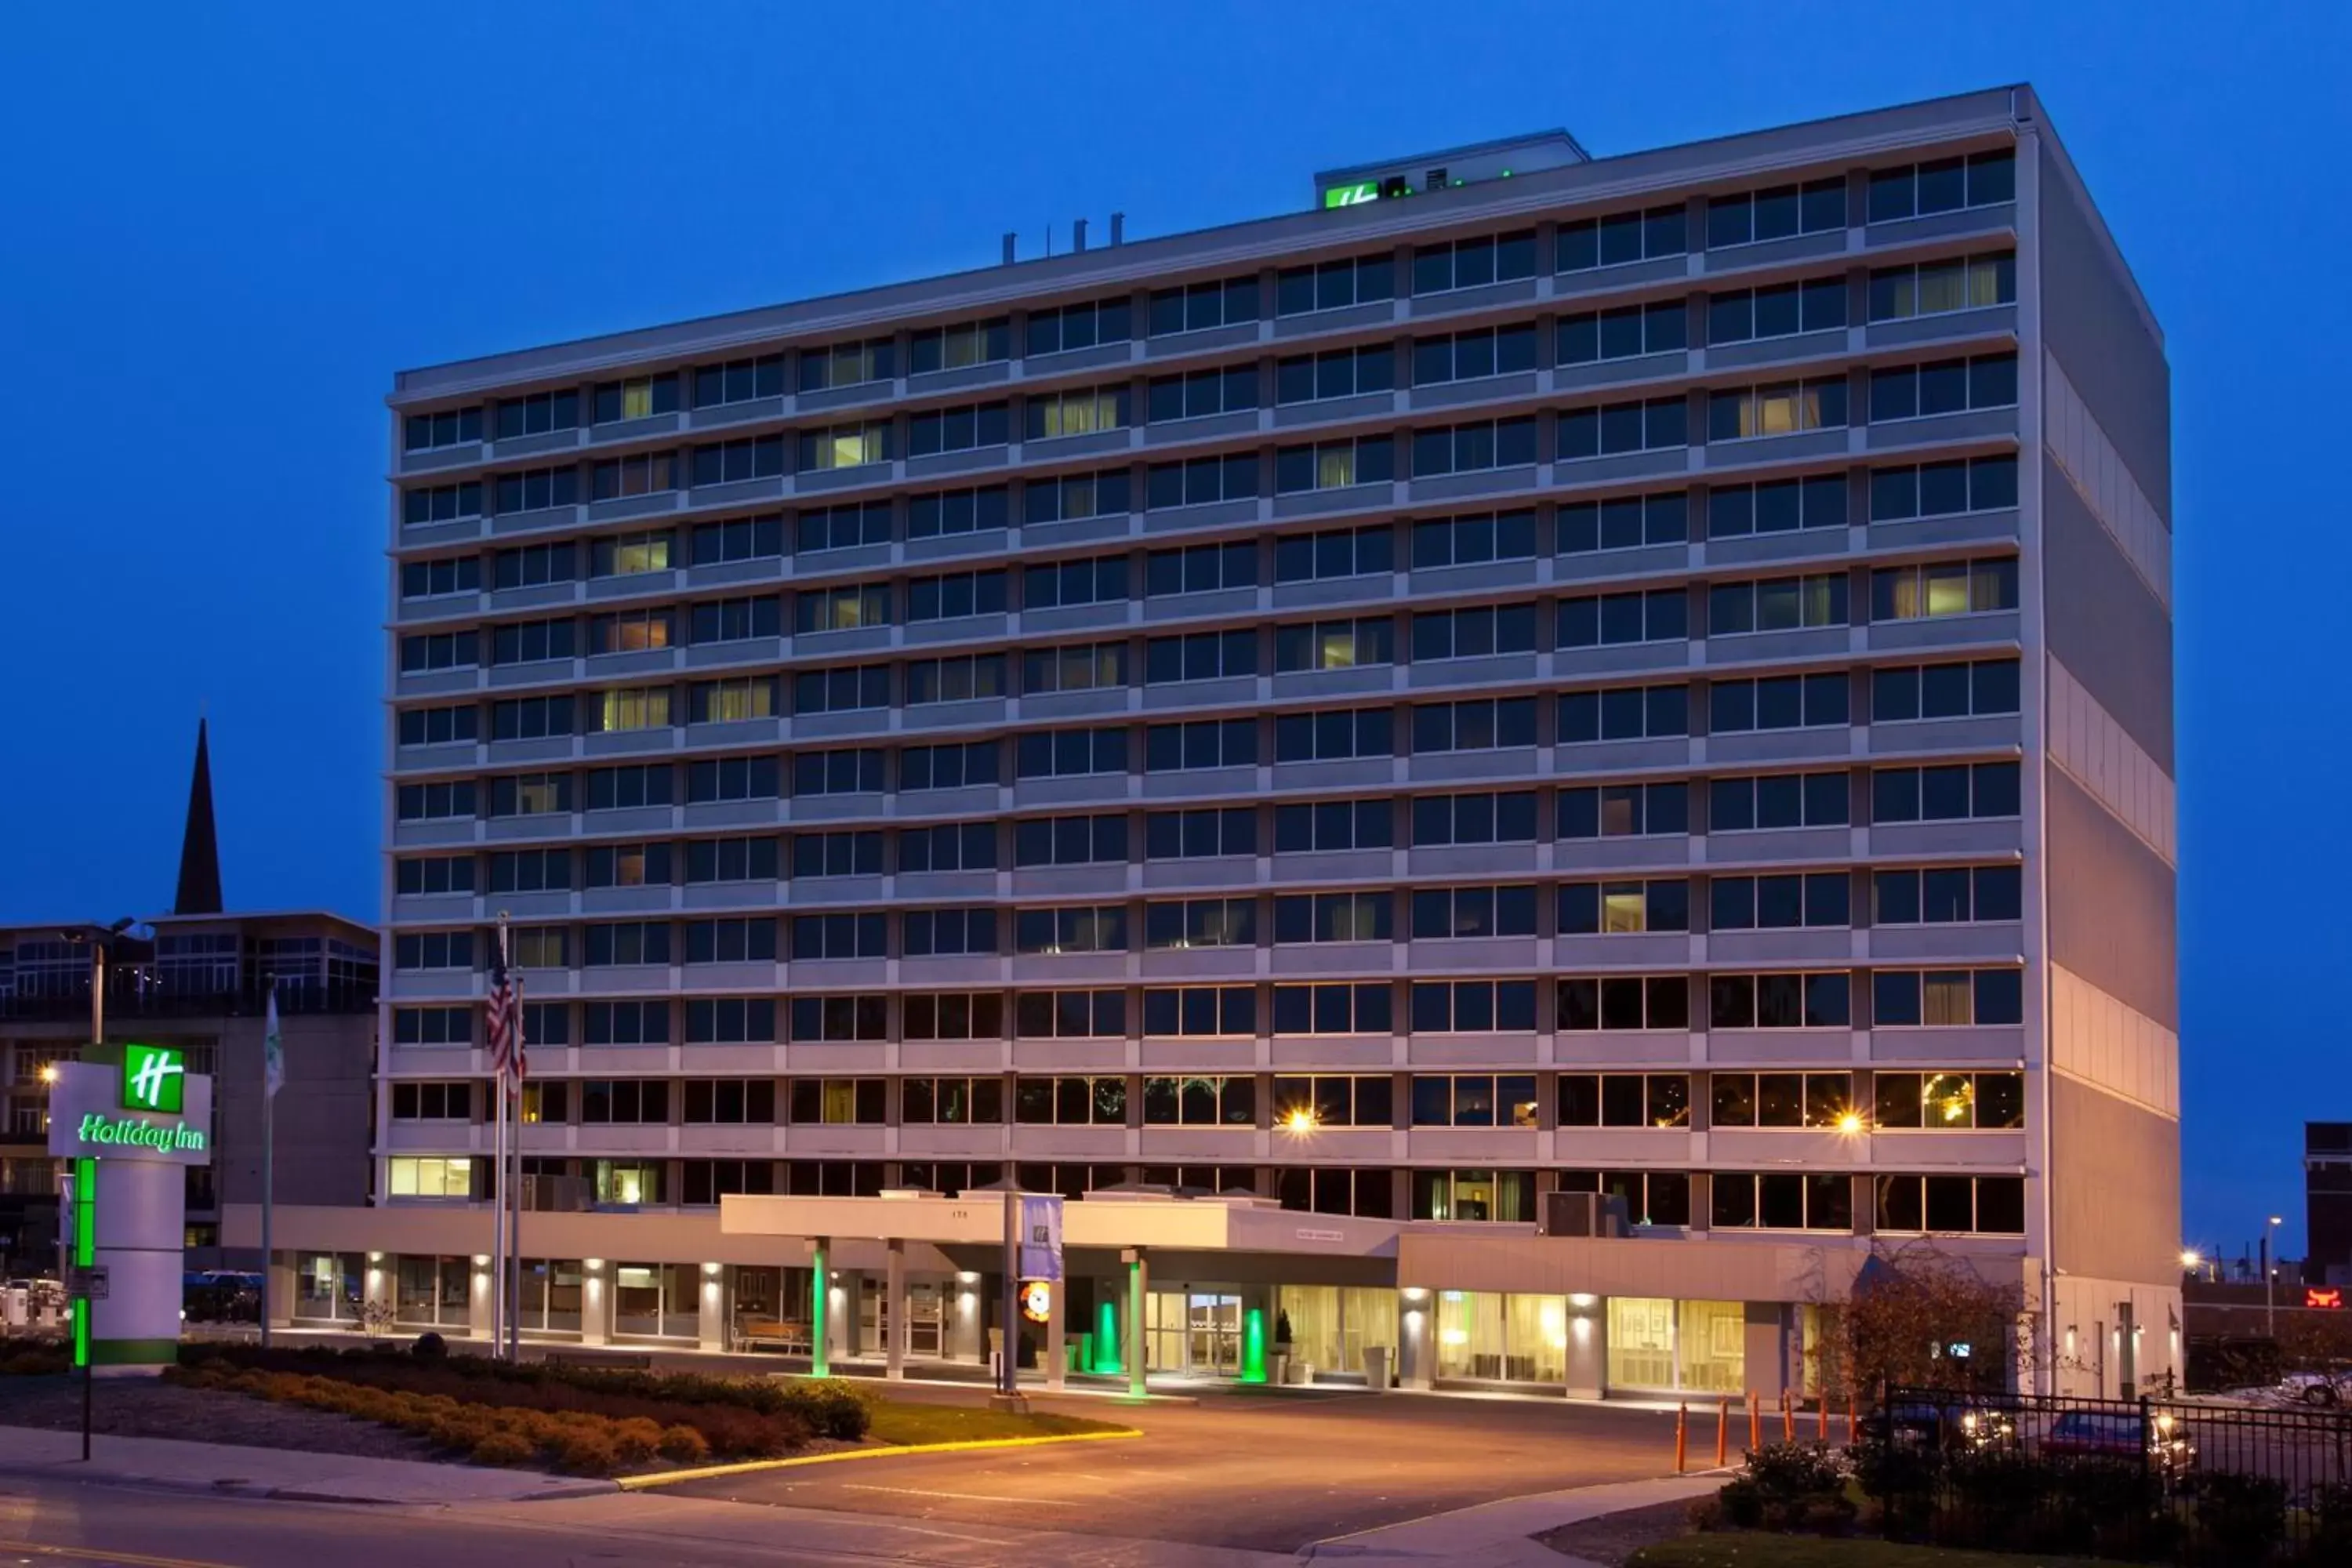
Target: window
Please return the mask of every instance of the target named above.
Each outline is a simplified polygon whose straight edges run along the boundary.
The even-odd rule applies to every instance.
[[[1222,458],[1201,458],[1183,462],[1155,464],[1147,470],[1146,509],[1154,510],[1251,498],[1258,493],[1258,458],[1255,453],[1244,453]]]
[[[1318,1076],[1276,1077],[1273,1085],[1273,1125],[1277,1129],[1316,1130],[1325,1128],[1365,1127],[1390,1128],[1393,1123],[1393,1081],[1391,1078],[1364,1075],[1326,1075]]]
[[[1536,329],[1530,324],[1476,330],[1444,335],[1417,338],[1412,341],[1412,382],[1416,387],[1535,370]]]
[[[791,917],[791,956],[794,961],[836,959],[876,959],[887,957],[887,916],[879,912],[803,915]]]
[[[1002,614],[1005,608],[1005,572],[1001,569],[953,573],[913,578],[907,584],[907,619],[911,623]]]
[[[1126,1036],[1125,993],[1120,990],[1017,992],[1014,1000],[1015,1035],[1022,1038],[1066,1037],[1118,1037]]]
[[[1487,605],[1418,613],[1412,617],[1412,658],[1417,663],[1534,651],[1535,605],[1527,604]]]
[[[648,764],[593,770],[587,774],[586,808],[593,811],[671,804],[673,773],[667,764]]]
[[[1032,479],[1024,488],[1024,521],[1035,524],[1129,513],[1132,510],[1131,476],[1129,469],[1118,468]]]
[[[903,792],[997,784],[999,781],[999,745],[994,740],[967,743],[907,747],[900,752],[898,788]]]
[[[1414,941],[1523,936],[1535,935],[1536,890],[1532,884],[1444,888],[1416,888],[1411,894],[1412,936]]]
[[[402,595],[404,600],[478,592],[480,586],[479,557],[465,556],[404,563],[402,567]]]
[[[1879,971],[1873,974],[1873,1026],[2012,1026],[2022,1022],[2021,971],[2013,969]]]
[[[402,932],[394,938],[394,967],[401,971],[467,969],[473,966],[473,943],[470,931]]]
[[[577,390],[566,389],[500,400],[497,407],[496,438],[502,441],[530,436],[576,428],[580,422],[580,398]]]
[[[1876,1227],[1881,1232],[1927,1232],[2022,1235],[2025,1228],[2024,1182],[2021,1176],[1926,1176],[1892,1174],[1874,1177]]]
[[[1536,247],[1533,229],[1486,237],[1454,241],[1415,247],[1412,289],[1415,297],[1534,276]]]
[[[1873,821],[1884,823],[2011,817],[2020,815],[2020,767],[2014,761],[1907,768],[1883,768],[1873,771]]]
[[[2015,609],[2018,604],[2018,562],[2012,557],[1963,561],[1937,562],[1875,570],[1872,574],[1873,621],[1928,618]]]
[[[880,1124],[886,1120],[887,1080],[877,1079],[794,1079],[788,1081],[788,1118],[793,1124]]]
[[[775,680],[762,677],[733,679],[693,683],[689,690],[688,721],[695,724],[737,722],[777,716]]]
[[[1535,700],[1531,697],[1469,700],[1455,702],[1416,704],[1412,710],[1413,730],[1412,743],[1415,753],[1496,750],[1534,745],[1536,741]]]
[[[435,745],[473,742],[478,739],[478,708],[469,704],[464,705],[401,710],[398,717],[398,744],[404,746]]]
[[[1219,987],[1149,987],[1142,993],[1142,1031],[1145,1037],[1254,1037],[1257,1032],[1255,986],[1238,985]],[[1229,1081],[1241,1087],[1237,1093],[1225,1096],[1230,1105],[1237,1103],[1242,1112],[1238,1124],[1250,1125],[1255,1114],[1250,1089],[1255,1080],[1238,1078]],[[1200,1118],[1189,1114],[1181,1118],[1185,1124],[1234,1121],[1231,1116]],[[1149,1083],[1172,1080],[1147,1080],[1146,1121],[1151,1121]],[[1172,1124],[1177,1119],[1171,1116],[1160,1119]]]
[[[997,866],[997,837],[993,822],[940,824],[899,830],[898,868],[901,873],[992,870]]]
[[[397,819],[404,821],[471,817],[478,813],[474,781],[459,780],[425,784],[398,785],[396,803]]]
[[[790,1039],[794,1042],[881,1040],[887,1037],[887,997],[878,994],[802,995],[792,997],[789,1015]]]
[[[777,436],[749,437],[698,446],[691,450],[689,485],[697,487],[782,476],[785,471],[784,437]]]
[[[1145,771],[1155,773],[1188,770],[1255,765],[1257,760],[1257,724],[1255,719],[1153,724],[1146,731]],[[1124,744],[1119,749],[1124,766]]]
[[[1148,558],[1144,588],[1148,598],[1255,585],[1257,579],[1257,552],[1254,541],[1234,542],[1151,552]]]
[[[683,1084],[682,1121],[688,1124],[772,1124],[775,1120],[775,1080],[764,1079],[690,1079]]]
[[[696,998],[686,1004],[687,1044],[772,1044],[776,1038],[774,1001],[771,998]]]
[[[618,420],[635,419],[676,412],[678,406],[678,379],[674,374],[598,384],[593,399],[594,423],[603,424]]]
[[[1389,942],[1393,940],[1393,899],[1388,891],[1344,892],[1285,895],[1274,899],[1274,942],[1277,945],[1316,944],[1331,942]]]
[[[1565,460],[1644,450],[1681,447],[1688,445],[1688,406],[1686,398],[1669,397],[1567,410],[1559,415],[1559,458]]]
[[[1689,536],[1687,492],[1671,491],[1562,504],[1556,510],[1557,550],[1563,554],[1687,542]]]
[[[1145,682],[1155,685],[1254,675],[1257,666],[1257,635],[1254,627],[1154,637],[1146,642]]]
[[[1414,570],[1534,558],[1535,551],[1535,521],[1531,509],[1414,521],[1412,531],[1412,565]]]
[[[910,1078],[900,1080],[901,1123],[908,1125],[994,1125],[1004,1121],[1002,1077],[984,1078]]]
[[[1412,841],[1415,847],[1534,842],[1536,835],[1536,797],[1533,790],[1423,795],[1412,800]]]
[[[1710,733],[1732,733],[1799,728],[1844,725],[1849,722],[1849,679],[1843,671],[1811,675],[1765,678],[1753,680],[1716,681],[1710,687]]]
[[[403,492],[403,521],[405,525],[436,524],[480,516],[482,509],[482,487],[479,481],[465,481],[457,483],[433,487],[409,488]]]
[[[762,837],[690,840],[686,847],[686,880],[689,885],[750,881],[772,881],[777,877],[777,847],[774,837]]]
[[[692,564],[701,566],[780,556],[782,552],[783,528],[781,513],[768,516],[698,525],[692,533]],[[661,566],[667,567],[666,535]]]
[[[1715,974],[1707,977],[1710,1027],[1720,1030],[1757,1028],[1846,1027],[1850,1025],[1849,975],[1843,972],[1812,973]]]
[[[1009,521],[1009,496],[1003,486],[961,489],[915,496],[908,500],[908,537],[914,539],[963,535],[1005,529]]]
[[[1927,363],[1917,366],[1873,370],[1870,386],[1870,419],[1874,424],[1978,409],[2014,406],[2018,400],[2018,365],[2015,353]]]
[[[1465,1033],[1507,1031],[1532,1031],[1536,1026],[1534,980],[1504,980],[1500,981],[1413,982],[1410,988],[1410,1026],[1415,1033]]]
[[[1273,989],[1273,1032],[1277,1035],[1387,1035],[1392,1031],[1392,991],[1386,983],[1276,985]],[[1336,1125],[1391,1125],[1389,1079],[1366,1077],[1354,1079],[1353,1101],[1359,1119]],[[1282,1100],[1277,1079],[1277,1104]]]
[[[1024,819],[1013,824],[1014,864],[1016,868],[1127,861],[1127,818],[1116,813],[1093,816],[1072,816]]]
[[[1275,634],[1276,673],[1350,668],[1394,663],[1394,620],[1383,616],[1277,626]]]
[[[471,666],[478,663],[478,645],[476,632],[464,632],[414,635],[401,638],[401,673],[409,674]]]
[[[467,1157],[416,1156],[394,1156],[388,1160],[389,1196],[397,1197],[466,1199],[472,1195],[472,1160]],[[430,1310],[419,1302],[415,1310]],[[431,1263],[431,1259],[417,1259],[419,1263]]]
[[[1841,473],[1803,479],[1713,488],[1708,496],[1708,537],[1727,538],[1847,526],[1847,483]]]
[[[1226,947],[1255,947],[1255,902],[1248,898],[1149,902],[1145,907],[1145,949],[1161,951]]]
[[[796,634],[803,635],[863,628],[890,624],[889,592],[887,584],[868,584],[802,590],[794,596]]]
[[[1565,788],[1559,792],[1557,804],[1558,837],[1568,839],[1685,834],[1689,829],[1686,784],[1677,781]]]
[[[568,1003],[526,1003],[523,1012],[524,1038],[530,1043],[550,1046],[567,1045],[570,1037]]]
[[[1278,448],[1276,463],[1276,493],[1289,494],[1375,483],[1387,484],[1394,478],[1393,442],[1390,437],[1381,436]]]
[[[2012,714],[2020,710],[2020,661],[2012,658],[1937,665],[1886,667],[1873,671],[1873,721],[1879,722],[1969,716]]]
[[[1561,649],[1686,639],[1689,635],[1689,597],[1685,589],[1676,588],[1563,597],[1558,604],[1558,645]]]
[[[1643,879],[1563,883],[1558,889],[1559,934],[1619,934],[1689,930],[1689,884],[1685,879]]]
[[[1023,1124],[1122,1126],[1126,1121],[1126,1079],[1122,1077],[1086,1077],[1038,1078],[1024,1077],[1015,1079],[1014,1121]]]
[[[1934,867],[1917,869],[1883,869],[1874,873],[1874,923],[1880,925],[1942,924],[2017,921],[2021,918],[2021,869],[2014,864],[1973,867]]]
[[[1386,796],[1358,800],[1339,800],[1278,804],[1275,809],[1275,853],[1281,854],[1391,848],[1393,842],[1394,807]]]
[[[488,891],[492,893],[566,890],[572,888],[570,852],[562,848],[537,848],[493,853],[489,860]]]
[[[883,835],[878,829],[792,834],[792,875],[797,879],[881,875],[883,870]]]
[[[574,652],[574,622],[569,619],[550,619],[501,625],[493,629],[493,664],[503,665],[571,658]]]
[[[1607,688],[1562,693],[1559,702],[1559,742],[1563,744],[1626,740],[1684,737],[1689,733],[1689,696],[1686,685],[1673,684],[1641,687]]]
[[[1845,626],[1848,621],[1848,578],[1843,574],[1819,574],[1714,584],[1709,590],[1709,637]]]
[[[638,843],[631,844],[596,844],[583,849],[584,886],[589,888],[664,886],[672,881],[671,846],[666,843]]]
[[[1411,1080],[1412,1125],[1417,1127],[1520,1127],[1533,1129],[1537,1124],[1535,1079],[1532,1074],[1466,1074],[1459,1075],[1417,1075]]]
[[[1836,1231],[1853,1230],[1853,1180],[1845,1174],[1716,1173],[1710,1180],[1710,1224],[1713,1228]]]
[[[1676,975],[1612,975],[1595,977],[1563,976],[1556,980],[1556,1026],[1562,1031],[1627,1030],[1687,1030],[1689,1024],[1689,976]]]
[[[1558,321],[1555,362],[1564,366],[1682,351],[1687,347],[1688,308],[1680,298],[1567,315]]]
[[[1253,409],[1258,406],[1258,371],[1255,363],[1151,379],[1148,391],[1148,420],[1154,425]]]
[[[1564,273],[1680,255],[1687,251],[1686,208],[1680,204],[1562,222],[1556,231],[1554,271]]]
[[[1528,1171],[1465,1170],[1416,1170],[1411,1173],[1412,1187],[1412,1218],[1436,1221],[1525,1223],[1534,1219],[1534,1175]]]
[[[1131,302],[1126,296],[1029,312],[1024,328],[1024,355],[1032,357],[1127,341],[1131,337]]]
[[[918,331],[911,336],[909,367],[911,374],[921,374],[1009,360],[1011,348],[1009,318],[997,318]]]
[[[1256,855],[1256,815],[1249,808],[1206,808],[1186,811],[1159,811],[1145,815],[1145,856],[1150,861]]]
[[[982,654],[910,661],[906,668],[906,701],[909,705],[1003,698],[1006,694],[1003,655]]]
[[[717,1159],[683,1161],[681,1202],[685,1206],[716,1205],[725,1194],[770,1194],[775,1191],[774,1165],[767,1160]],[[672,1275],[672,1313],[681,1313],[685,1289]]]
[[[1384,253],[1284,269],[1277,277],[1276,314],[1287,316],[1391,300],[1394,294],[1393,256]]]
[[[1388,574],[1393,570],[1394,531],[1384,524],[1366,527],[1282,535],[1276,540],[1276,583],[1280,584]]]
[[[530,773],[498,778],[491,781],[490,816],[498,817],[565,813],[572,809],[571,795],[572,776],[568,773]]]
[[[522,547],[498,552],[493,557],[493,587],[499,590],[542,585],[573,580],[576,571],[576,554],[573,544],[568,542]]]
[[[1710,929],[1717,931],[1846,927],[1851,924],[1851,879],[1844,871],[1824,873],[1716,877],[1710,883]]]
[[[888,380],[894,376],[895,348],[891,339],[884,338],[801,350],[798,362],[798,390],[804,393]]]
[[[1708,440],[1715,442],[1770,437],[1847,425],[1849,421],[1846,380],[1839,375],[1710,393]]]
[[[689,616],[690,641],[697,645],[777,637],[781,631],[780,602],[771,595],[755,598],[733,598],[702,602],[692,605]]]
[[[664,1001],[588,1002],[583,1008],[583,1043],[586,1046],[666,1045],[670,1041],[669,1005]]]
[[[994,955],[998,951],[995,910],[988,908],[926,908],[908,910],[902,918],[906,956]]]
[[[2017,1071],[1880,1072],[1874,1074],[1873,1123],[1878,1128],[1952,1131],[1980,1129],[2022,1129],[2025,1125],[2024,1075]]]
[[[2012,148],[1872,172],[1870,182],[1866,221],[1877,223],[1969,207],[2007,203],[2015,200],[2015,154]]]
[[[1530,465],[1536,461],[1535,420],[1530,416],[1418,429],[1413,434],[1412,477],[1418,479]]]
[[[590,695],[592,712],[597,721],[593,728],[603,731],[623,731],[666,728],[671,726],[671,689],[665,687],[615,689]]]
[[[779,795],[777,759],[768,756],[717,758],[688,763],[687,803],[691,804],[734,800],[774,799]]]
[[[2015,257],[2006,252],[1917,265],[1875,269],[1869,278],[1869,317],[1873,322],[1954,312],[2013,303],[2016,297]]]
[[[589,967],[666,965],[670,962],[670,928],[667,923],[656,921],[627,921],[588,925],[584,928],[583,963]]]
[[[887,462],[891,456],[891,426],[887,421],[875,419],[799,431],[795,471],[805,472],[851,468]]]
[[[1709,784],[1709,832],[1719,832],[1791,827],[1846,826],[1849,820],[1851,789],[1847,774],[1840,772],[1713,779]]]
[[[1205,282],[1152,292],[1150,302],[1150,336],[1157,337],[1255,321],[1260,315],[1258,279],[1253,275],[1218,282]]]
[[[592,468],[591,500],[600,501],[672,490],[676,484],[674,455],[667,452],[637,455],[596,462]]]
[[[796,552],[805,553],[890,542],[892,531],[890,507],[886,500],[802,510],[794,518],[794,540]]]
[[[396,893],[404,896],[425,896],[473,892],[476,887],[475,866],[470,856],[401,859],[396,862]]]
[[[1381,344],[1286,357],[1277,362],[1276,379],[1276,403],[1288,405],[1326,399],[1390,392],[1395,385],[1395,354],[1391,345]]]
[[[1847,227],[1846,182],[1843,176],[1830,176],[1803,184],[1765,188],[1741,195],[1711,198],[1708,203],[1706,244],[1710,250],[1800,235]]]
[[[673,646],[673,626],[668,610],[647,609],[597,616],[590,621],[589,652],[593,655],[655,650]],[[733,601],[745,607],[746,615],[752,601]],[[772,622],[773,601],[761,601],[769,605]],[[698,610],[712,606],[697,606]]]
[[[1121,429],[1132,424],[1129,388],[1124,384],[1029,395],[1024,401],[1024,439],[1032,441]],[[981,439],[962,443],[967,446],[995,445],[994,441]],[[1158,418],[1159,399],[1154,395],[1154,418]],[[919,445],[912,448],[919,456],[926,448]]]
[[[402,1046],[435,1047],[443,1046],[468,1047],[472,1042],[472,1016],[469,1007],[405,1007],[394,1009],[394,1045]]]
[[[890,668],[886,664],[870,664],[803,672],[793,677],[793,710],[800,714],[883,709],[890,706]]]
[[[1122,727],[1024,732],[1018,736],[1015,752],[1017,779],[1123,773],[1129,771],[1128,731]]]
[[[880,749],[846,749],[843,750],[799,752],[793,756],[793,793],[797,797],[881,792],[885,786],[885,754]]]
[[[904,1000],[906,1039],[1002,1039],[1003,1036],[1003,997],[997,993],[950,994],[908,994]],[[973,1116],[975,1121],[991,1118]]]
[[[1748,289],[1729,290],[1709,295],[1707,339],[1710,345],[1779,338],[1845,327],[1847,323],[1847,283],[1842,276]]]
[[[1105,555],[1030,566],[1024,569],[1023,602],[1024,610],[1036,610],[1127,600],[1129,596],[1129,559],[1121,555]]]
[[[1562,1073],[1557,1083],[1557,1120],[1559,1126],[1655,1128],[1688,1127],[1690,1106],[1690,1076],[1686,1073]]]
[[[1879,522],[2011,508],[2017,504],[2017,459],[2011,455],[1874,470],[1871,474],[1871,521]]]
[[[1393,710],[1383,707],[1277,715],[1276,721],[1276,763],[1323,761],[1393,755]]]

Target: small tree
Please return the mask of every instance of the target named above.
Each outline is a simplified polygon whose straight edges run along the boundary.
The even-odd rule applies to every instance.
[[[1852,1386],[1867,1389],[1887,1384],[1962,1389],[2004,1384],[2011,1363],[2032,1352],[2032,1315],[2021,1285],[1989,1280],[1965,1261],[1922,1243],[1874,1253],[1821,1343],[1824,1360],[1831,1356]],[[1951,1353],[1955,1345],[1969,1347],[1963,1355]]]

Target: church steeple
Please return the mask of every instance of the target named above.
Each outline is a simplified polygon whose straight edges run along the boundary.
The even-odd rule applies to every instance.
[[[222,913],[223,902],[214,815],[205,720],[200,720],[173,912],[177,916]]]

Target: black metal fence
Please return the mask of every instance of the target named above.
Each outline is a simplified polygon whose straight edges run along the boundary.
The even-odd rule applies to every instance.
[[[1937,1544],[2221,1568],[2342,1568],[2352,1563],[2352,1412],[2235,1405],[2172,1399],[2126,1401],[1893,1388],[1865,1426],[1855,1454],[1857,1479],[1882,1506],[1887,1537]]]

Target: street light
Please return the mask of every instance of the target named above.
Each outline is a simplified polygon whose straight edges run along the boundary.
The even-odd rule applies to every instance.
[[[2184,1271],[2194,1276],[2203,1268],[2203,1258],[2198,1249],[2191,1247],[2182,1249],[2179,1255],[2180,1264]]]
[[[2275,1342],[2275,1265],[2273,1259],[2271,1241],[2272,1233],[2284,1223],[2282,1216],[2273,1215],[2268,1217],[2268,1226],[2262,1237],[2262,1251],[2266,1297],[2266,1336]]]

